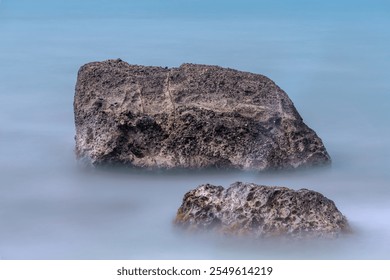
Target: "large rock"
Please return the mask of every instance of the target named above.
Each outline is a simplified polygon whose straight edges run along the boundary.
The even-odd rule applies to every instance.
[[[236,182],[226,189],[220,186],[205,184],[185,194],[182,204],[178,210],[175,223],[186,229],[194,231],[203,230],[214,230],[221,233],[235,235],[248,235],[258,237],[279,237],[284,236],[296,238],[319,237],[331,238],[350,230],[347,220],[339,211],[333,202],[317,192],[305,189],[296,191],[285,187],[272,187]]]
[[[142,167],[186,168],[219,167],[229,167],[258,170],[286,168],[327,163],[331,160],[320,138],[302,120],[288,96],[272,81],[265,76],[223,68],[216,66],[184,64],[177,68],[148,67],[129,64],[120,60],[110,60],[86,64],[79,69],[74,104],[76,131],[76,157],[86,159],[94,165],[104,163],[122,163]]]

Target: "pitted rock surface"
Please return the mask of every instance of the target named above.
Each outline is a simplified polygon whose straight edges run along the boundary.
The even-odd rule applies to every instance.
[[[194,231],[203,230],[211,230],[230,235],[247,235],[257,237],[289,237],[296,238],[319,237],[331,238],[336,237],[341,233],[351,231],[347,220],[337,208],[333,201],[317,192],[306,189],[295,190],[284,187],[274,187],[258,185],[247,183],[236,182],[226,189],[220,186],[215,186],[208,184],[202,185],[186,194],[176,216],[175,223],[188,230]]]
[[[81,67],[78,74],[74,104],[76,132],[76,154],[78,158],[86,159],[94,165],[115,163],[126,164],[140,167],[189,168],[219,167],[258,170],[288,168],[322,164],[330,162],[330,158],[320,138],[305,124],[286,93],[265,76],[216,66],[188,64],[184,64],[177,68],[168,68],[131,65],[120,60],[110,60],[90,63]]]

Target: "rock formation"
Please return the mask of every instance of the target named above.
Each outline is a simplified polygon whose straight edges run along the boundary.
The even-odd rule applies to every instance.
[[[175,223],[186,229],[193,231],[204,230],[211,230],[230,235],[247,235],[257,237],[281,237],[304,238],[321,237],[330,238],[338,236],[341,232],[349,232],[349,226],[347,220],[338,210],[333,202],[317,192],[305,189],[296,191],[285,187],[272,187],[236,182],[226,189],[220,186],[205,184],[185,194],[182,204],[178,210]]]
[[[120,60],[109,60],[102,62],[94,62],[82,66],[78,74],[74,104],[76,131],[76,154],[78,158],[86,159],[95,165],[117,163],[141,167],[188,168],[218,167],[257,170],[291,168],[328,163],[330,158],[320,138],[305,124],[285,92],[265,76],[215,66],[188,64],[184,64],[177,68],[148,67],[129,64]]]

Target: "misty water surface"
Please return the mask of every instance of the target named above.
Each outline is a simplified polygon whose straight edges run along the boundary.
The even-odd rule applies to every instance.
[[[388,2],[379,0],[331,1],[192,1],[167,0],[132,1],[106,0],[67,1],[53,0],[20,1],[2,0],[0,4],[0,259],[221,259],[225,258],[304,259],[390,259],[390,243],[389,127],[390,89],[390,8]],[[274,173],[206,171],[200,172],[157,172],[85,170],[76,163],[74,155],[73,95],[78,68],[85,63],[118,57],[130,63],[173,67],[185,62],[219,65],[266,75],[287,92],[307,124],[317,132],[324,142],[333,161],[331,168]],[[226,239],[209,235],[184,235],[173,228],[172,221],[185,193],[203,182],[227,186],[235,181],[313,189],[332,199],[349,220],[354,230],[353,235],[330,241],[315,240],[291,243]]]

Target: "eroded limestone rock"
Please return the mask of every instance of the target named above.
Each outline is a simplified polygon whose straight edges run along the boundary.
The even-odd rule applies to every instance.
[[[226,189],[220,186],[215,186],[208,184],[202,185],[186,194],[176,216],[175,223],[188,230],[196,231],[201,230],[213,230],[224,234],[241,235],[246,235],[258,237],[275,237],[284,236],[296,238],[315,237],[336,237],[341,233],[350,231],[347,220],[337,208],[333,201],[314,191],[302,189],[296,191],[285,187],[274,187],[264,186],[247,183],[236,182]]]
[[[259,170],[286,168],[322,164],[330,162],[330,158],[321,140],[314,131],[305,125],[288,96],[273,81],[262,75],[207,65],[184,64],[177,68],[168,68],[131,65],[120,60],[88,63],[79,69],[74,102],[76,133],[76,157],[86,159],[95,165],[110,163],[127,164],[140,167],[188,168],[220,167]]]

